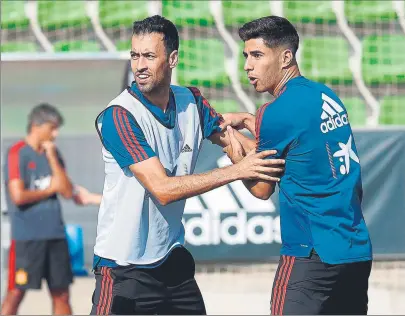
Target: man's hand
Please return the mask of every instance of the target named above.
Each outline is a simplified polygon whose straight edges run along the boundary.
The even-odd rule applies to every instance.
[[[73,201],[78,205],[85,205],[89,204],[89,198],[88,198],[90,193],[87,189],[81,186],[75,185],[73,195]]]
[[[232,162],[234,164],[235,164],[242,160],[246,154],[246,153],[240,142],[237,140],[234,134],[234,130],[231,126],[227,126],[227,133],[229,140],[229,145],[223,148],[223,152],[225,152]],[[248,151],[251,151],[256,148],[252,148]]]
[[[222,114],[224,121],[220,126],[223,130],[228,126],[230,126],[237,130],[245,129],[245,128],[249,130],[252,134],[252,135],[256,137],[255,132],[255,116],[249,113],[224,113],[226,114]]]
[[[90,192],[89,190],[79,185],[76,185],[74,189],[73,200],[77,205],[87,205],[92,204],[99,205],[101,202],[101,195]]]
[[[240,179],[245,180],[256,180],[278,182],[280,181],[280,178],[275,175],[282,173],[284,169],[280,166],[284,165],[285,161],[282,159],[264,159],[267,157],[276,154],[276,150],[268,150],[257,153],[253,150],[247,154],[241,161],[234,165],[238,167],[238,174],[240,175]]]
[[[54,143],[55,142],[49,141],[45,141],[41,143],[41,145],[45,152],[47,156],[48,157],[57,155],[56,154],[56,147]]]

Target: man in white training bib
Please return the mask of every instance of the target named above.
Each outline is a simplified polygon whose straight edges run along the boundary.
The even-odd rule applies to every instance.
[[[270,150],[257,154],[254,149],[238,164],[206,173],[192,175],[203,139],[207,138],[218,145],[226,146],[230,143],[227,134],[220,129],[225,125],[222,116],[215,112],[197,88],[189,88],[170,85],[172,70],[178,63],[179,36],[174,24],[158,15],[134,23],[132,40],[131,63],[135,81],[108,105],[96,118],[96,127],[103,145],[102,152],[105,165],[105,180],[102,200],[99,211],[96,244],[94,250],[94,267],[96,286],[92,301],[92,314],[206,314],[204,302],[194,277],[195,265],[192,256],[184,247],[184,228],[181,220],[187,198],[201,194],[236,180],[254,179],[272,181],[278,181],[276,174],[282,171],[283,160],[277,159],[262,159],[276,152]],[[252,142],[241,134],[235,132],[239,140],[248,148]]]

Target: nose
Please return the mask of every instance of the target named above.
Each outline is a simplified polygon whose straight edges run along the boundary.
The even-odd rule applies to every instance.
[[[55,139],[56,139],[59,133],[59,129],[54,129],[52,132],[52,138]]]
[[[246,71],[250,71],[253,70],[253,67],[250,62],[249,58],[250,57],[246,58],[244,66],[244,70]]]
[[[146,57],[140,56],[137,63],[136,67],[137,72],[142,72],[146,70],[147,68],[148,70],[147,59],[145,58]]]

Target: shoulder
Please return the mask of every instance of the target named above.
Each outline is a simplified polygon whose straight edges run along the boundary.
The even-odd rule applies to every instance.
[[[184,87],[187,89],[196,97],[202,96],[202,94],[200,90],[196,87],[192,86],[188,87]]]
[[[188,91],[189,95],[189,99],[190,97],[193,104],[194,102],[196,106],[199,111],[203,111],[206,110],[210,112],[214,117],[216,115],[215,114],[212,108],[207,99],[203,96],[201,92],[197,87],[191,86],[187,87],[183,87],[175,86],[178,90],[177,91],[172,89],[175,94],[185,96]],[[188,106],[188,104],[190,103],[186,102]]]
[[[189,93],[190,93],[196,97],[197,96],[201,96],[201,92],[200,91],[197,87],[191,86],[186,86],[170,85],[170,89],[176,94],[182,93],[180,94]]]
[[[131,94],[129,87],[125,89],[124,89],[120,94],[113,99],[107,104],[106,108],[108,108],[113,105],[119,105],[124,104],[132,97]]]
[[[25,149],[27,145],[24,140],[19,140],[21,141],[18,141],[9,147],[8,152],[9,155],[18,156],[25,153]]]
[[[107,123],[114,123],[115,125],[119,125],[132,123],[136,123],[136,119],[132,113],[131,112],[131,111],[120,105],[116,104],[112,104],[103,111],[103,115],[102,120],[103,126]]]
[[[266,103],[259,107],[257,111],[256,116],[258,119],[262,119],[270,117],[273,118],[279,117],[285,115],[289,117],[288,113],[291,113],[294,104],[291,99],[290,94],[286,94],[286,91],[278,97]]]
[[[298,96],[299,89],[292,87],[288,87],[276,98],[271,101],[264,104],[259,108],[256,114],[256,134],[260,135],[260,130],[264,130],[268,132],[292,131],[300,128],[301,125],[305,124],[306,118],[306,113],[304,110],[305,107],[299,104],[303,102]]]
[[[312,101],[316,101],[321,102],[322,93],[328,93],[335,94],[329,87],[324,84],[310,80],[306,78],[288,87],[286,95],[293,100],[297,100],[299,104],[304,104],[304,102]]]

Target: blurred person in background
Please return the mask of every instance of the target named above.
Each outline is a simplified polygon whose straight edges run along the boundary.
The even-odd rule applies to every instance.
[[[229,145],[227,137],[221,128],[222,118],[210,105],[197,88],[170,85],[172,72],[178,61],[179,37],[175,24],[160,16],[153,16],[141,21],[136,21],[133,26],[131,57],[132,70],[135,80],[100,113],[96,120],[96,128],[103,145],[102,153],[105,164],[105,176],[103,200],[99,211],[96,244],[94,248],[94,271],[96,283],[92,301],[92,314],[206,314],[205,305],[195,278],[195,263],[191,254],[184,246],[184,230],[182,218],[187,198],[201,194],[240,179],[265,179],[269,181],[278,181],[272,174],[280,171],[281,160],[263,160],[262,158],[274,152],[270,151],[249,155],[234,166],[217,169],[201,174],[193,174],[203,139],[207,139],[221,146]],[[242,142],[246,139],[242,134],[236,134]]]
[[[54,141],[63,122],[63,118],[56,108],[48,104],[40,104],[31,111],[28,121],[28,133],[24,140],[20,140],[9,148],[6,159],[4,174],[8,211],[11,221],[11,237],[12,241],[9,254],[8,290],[2,305],[1,315],[7,315],[16,314],[27,289],[41,289],[42,279],[46,279],[50,292],[54,314],[72,314],[69,300],[69,287],[73,279],[69,252],[58,194],[67,199],[73,199],[76,204],[82,205],[99,203],[101,196],[90,192],[85,188],[78,186],[77,191],[68,176],[62,157],[55,145]]]
[[[321,314],[362,315],[368,312],[368,284],[372,263],[372,247],[368,230],[363,216],[361,203],[363,194],[360,163],[346,109],[336,93],[323,84],[311,81],[301,75],[295,56],[299,45],[299,37],[295,28],[287,19],[275,16],[268,16],[246,23],[239,31],[239,36],[244,42],[245,70],[250,81],[257,92],[271,94],[275,99],[263,105],[254,116],[242,113],[223,115],[237,129],[243,122],[255,127],[258,152],[270,149],[277,149],[277,154],[271,157],[285,159],[285,172],[279,183],[279,192],[282,243],[280,260],[273,284],[271,303],[271,314],[283,315],[298,314],[308,315]],[[274,191],[276,183],[255,180],[244,182],[249,191],[257,198],[268,199]],[[231,146],[224,149],[235,164],[244,157],[241,145],[230,128],[229,133]]]

